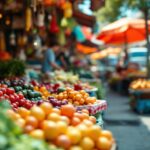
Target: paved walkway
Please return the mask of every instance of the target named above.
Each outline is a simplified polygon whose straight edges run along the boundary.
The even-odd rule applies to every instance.
[[[146,117],[140,116],[132,111],[129,106],[128,102],[129,102],[128,98],[129,97],[121,96],[120,95],[107,90],[107,94],[106,98],[108,102],[108,109],[104,115],[104,122],[105,120],[104,128],[108,129],[112,131],[117,141],[118,147],[119,150],[150,150],[150,123],[150,116],[148,117]],[[149,126],[149,130],[148,128]]]

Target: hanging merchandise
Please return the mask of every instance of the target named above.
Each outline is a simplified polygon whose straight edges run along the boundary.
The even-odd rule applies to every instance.
[[[57,6],[63,8],[61,7],[65,4],[66,0],[58,0],[57,2]]]
[[[64,13],[64,17],[67,18],[71,18],[73,13],[72,10],[72,4],[68,1],[64,3],[62,7],[63,7]]]
[[[16,44],[16,36],[14,32],[13,31],[10,35],[10,44],[11,46],[15,46]]]
[[[31,0],[31,7],[33,8],[33,12],[36,12],[37,10],[37,0]]]
[[[5,36],[3,32],[1,30],[0,33],[0,51],[5,51],[6,50],[6,46],[5,43],[6,45],[5,40]]]
[[[58,33],[59,32],[59,28],[57,24],[57,20],[55,15],[53,15],[50,23],[50,32],[53,33]]]
[[[26,10],[26,23],[25,27],[26,31],[29,31],[31,29],[32,25],[32,12],[31,8],[28,7]]]
[[[55,4],[56,1],[54,0],[44,0],[44,5],[49,6]]]
[[[42,5],[38,13],[37,18],[37,26],[41,28],[44,27],[45,24],[44,23],[45,16],[44,11],[44,7],[43,9]]]
[[[58,41],[60,45],[65,45],[66,44],[66,40],[64,31],[65,30],[61,29],[58,35]]]
[[[77,41],[80,42],[81,42],[85,41],[85,37],[80,26],[79,25],[77,26],[73,29],[73,33],[75,36]]]
[[[66,18],[62,18],[61,23],[61,27],[67,27],[68,23],[68,22]]]

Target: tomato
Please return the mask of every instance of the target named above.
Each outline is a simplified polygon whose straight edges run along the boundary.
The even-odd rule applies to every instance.
[[[19,98],[19,99],[23,99],[24,97],[25,96],[21,93],[18,94]]]
[[[2,94],[6,94],[6,88],[2,88],[0,90],[4,93]]]
[[[0,97],[3,96],[3,92],[1,90],[0,93]]]
[[[16,91],[12,88],[7,88],[6,90],[6,94],[11,95],[9,94],[14,94],[15,92]]]
[[[16,100],[14,96],[15,95],[10,95],[9,98],[10,102],[12,103],[16,102]]]

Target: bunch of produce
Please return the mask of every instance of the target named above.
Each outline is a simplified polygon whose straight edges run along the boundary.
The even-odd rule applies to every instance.
[[[0,61],[0,78],[4,79],[5,78],[19,77],[24,75],[25,71],[25,65],[22,61],[13,59],[12,60],[4,61]]]
[[[78,75],[74,75],[73,73],[69,72],[59,71],[55,71],[54,74],[52,74],[50,79],[54,81],[58,81],[56,82],[60,81],[74,84],[78,81],[79,81],[79,79]]]
[[[24,149],[31,150],[61,150],[55,147],[51,144],[48,145],[47,143],[41,140],[36,139],[31,137],[31,136],[23,134],[23,133],[20,127],[12,121],[13,120],[9,118],[10,112],[14,112],[11,110],[7,111],[7,114],[6,112],[6,108],[9,107],[8,103],[5,102],[7,101],[1,101],[0,104],[0,139],[0,149],[3,150],[26,150]],[[16,114],[16,119],[18,118],[19,123],[20,122],[21,122],[21,118]],[[19,121],[19,117],[20,119],[20,121]]]
[[[93,89],[95,88],[87,83],[84,83],[80,82],[76,84],[74,84],[74,90],[78,90],[76,91],[83,90],[88,91]]]
[[[141,90],[150,89],[150,80],[144,79],[139,79],[134,81],[130,84],[130,88],[136,90]]]
[[[13,88],[8,88],[7,85],[3,84],[5,85],[1,84],[0,87],[0,99],[7,99],[10,103],[13,109],[17,109],[19,107],[24,107],[28,109],[30,109],[34,103],[29,100],[27,100],[21,92],[17,93],[15,91]]]
[[[89,97],[89,94],[84,91],[85,90],[77,91],[76,91],[70,88],[68,88],[63,92],[62,92],[55,96],[56,98],[57,99],[62,101],[67,100],[68,100],[68,102],[75,105],[75,106],[84,105],[88,105],[96,103],[96,98],[94,97]]]
[[[111,132],[106,130],[102,130],[99,126],[95,124],[96,120],[95,117],[89,115],[87,110],[83,110],[82,112],[76,112],[76,110],[74,106],[69,104],[63,106],[59,109],[51,107],[53,106],[49,103],[45,102],[38,106],[33,106],[30,111],[24,108],[20,108],[15,112],[11,110],[8,111],[9,116],[23,129],[25,134],[26,133],[28,134],[32,137],[38,139],[47,141],[48,143],[52,143],[56,145],[58,147],[62,148],[66,150],[110,150],[114,141],[114,139]]]

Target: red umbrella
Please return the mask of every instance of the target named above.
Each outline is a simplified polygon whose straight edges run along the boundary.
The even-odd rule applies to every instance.
[[[124,18],[122,19],[121,19],[104,27],[101,31],[97,38],[98,39],[102,41],[106,44],[118,45],[123,44],[128,44],[137,42],[145,40],[146,38],[145,20],[143,19],[134,19]],[[148,21],[149,29],[149,33],[150,31],[150,21]]]

